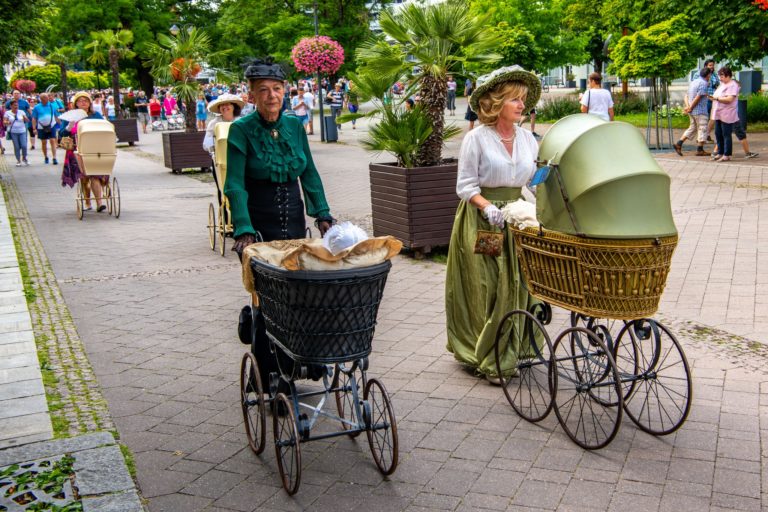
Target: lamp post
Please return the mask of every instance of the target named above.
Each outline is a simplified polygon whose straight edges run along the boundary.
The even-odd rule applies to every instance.
[[[322,86],[320,73],[318,68],[316,75],[316,81],[318,88],[319,115],[320,125],[321,142],[326,142],[324,122],[324,115],[322,91]],[[315,37],[319,36],[318,19],[317,0],[314,0],[313,4],[314,10],[314,21]]]

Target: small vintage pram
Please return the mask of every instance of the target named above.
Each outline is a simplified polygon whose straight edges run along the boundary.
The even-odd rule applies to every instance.
[[[231,122],[218,122],[214,128],[215,143],[214,148],[214,178],[216,185],[216,196],[218,204],[218,209],[213,203],[209,203],[208,225],[209,242],[211,249],[215,250],[218,239],[220,255],[225,256],[226,238],[232,236],[234,230],[232,225],[228,199],[223,193],[227,172],[227,138]]]
[[[623,123],[608,123],[592,115],[576,115],[563,118],[550,129],[540,147],[539,160],[547,164],[546,177],[537,189],[537,214],[541,227],[518,229],[512,225],[507,234],[514,237],[516,254],[530,294],[544,302],[535,304],[530,311],[517,310],[507,313],[498,329],[495,348],[497,362],[508,349],[521,354],[514,369],[497,367],[508,402],[520,416],[531,422],[541,421],[554,409],[561,426],[573,441],[587,450],[606,447],[617,434],[624,413],[642,430],[656,436],[675,432],[688,417],[692,400],[691,371],[680,343],[666,326],[650,317],[657,311],[677,241],[669,197],[669,177],[655,162],[636,127]],[[570,311],[569,324],[552,339],[545,328],[553,319],[551,303]]]
[[[84,119],[78,122],[77,131],[77,147],[75,151],[75,156],[81,171],[84,175],[79,181],[77,190],[76,205],[76,211],[78,219],[82,220],[84,212],[84,206],[87,201],[86,194],[90,192],[85,183],[89,176],[106,176],[107,180],[102,189],[102,195],[110,215],[114,214],[115,218],[119,218],[121,210],[120,192],[117,178],[112,176],[117,154],[115,128],[111,122],[101,119]]]
[[[249,445],[257,455],[265,449],[267,408],[271,408],[275,452],[283,486],[289,494],[297,493],[301,478],[301,443],[347,435],[353,438],[365,431],[376,466],[385,476],[394,473],[398,460],[398,441],[396,419],[388,393],[380,381],[366,375],[378,309],[391,265],[389,261],[368,267],[328,271],[290,271],[252,258],[250,263],[254,278],[255,294],[252,323],[252,349],[243,356],[241,367],[241,403]],[[257,346],[259,324],[265,327],[272,355],[276,359],[278,369],[262,381],[257,354],[264,358],[264,348]],[[298,390],[296,381],[311,377],[322,382],[321,389]],[[340,425],[341,430],[328,429],[328,425]],[[328,410],[332,399],[337,410]],[[264,380],[268,381],[268,390],[263,387]],[[318,422],[321,417],[331,421]]]

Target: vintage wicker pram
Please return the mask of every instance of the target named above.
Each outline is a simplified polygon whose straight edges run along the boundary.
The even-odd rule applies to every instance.
[[[102,196],[109,214],[119,218],[121,210],[121,206],[119,185],[116,177],[112,176],[117,155],[115,127],[111,122],[101,119],[83,119],[78,122],[77,129],[77,147],[75,151],[75,156],[81,171],[85,176],[78,181],[76,203],[76,212],[78,219],[82,220],[84,213],[84,204],[89,201],[86,195],[91,193],[85,183],[87,176],[106,176],[107,180],[102,189]]]
[[[618,432],[623,412],[641,429],[657,436],[677,431],[689,413],[692,397],[689,365],[679,342],[665,326],[650,317],[656,312],[665,285],[677,239],[669,202],[669,177],[655,163],[637,129],[625,123],[608,123],[592,115],[577,115],[564,118],[552,127],[540,147],[539,160],[547,164],[546,177],[537,189],[537,213],[541,227],[520,229],[510,225],[509,235],[514,237],[516,253],[530,294],[542,301],[529,311],[518,310],[507,313],[498,330],[495,350],[498,358],[508,345],[522,348],[517,368],[510,372],[497,365],[507,399],[520,416],[532,422],[540,421],[554,408],[561,426],[572,440],[586,449],[599,449],[610,443]],[[570,311],[570,326],[558,333],[553,343],[545,327],[552,321],[551,303]]]
[[[254,346],[243,356],[241,368],[242,409],[249,445],[257,455],[264,451],[267,407],[271,408],[276,455],[283,486],[290,495],[297,492],[301,478],[301,443],[345,435],[355,437],[365,431],[375,463],[382,474],[389,475],[395,471],[398,460],[398,437],[394,410],[386,390],[380,380],[367,376],[368,362],[378,309],[391,265],[388,261],[369,267],[327,271],[289,271],[252,258],[250,263],[257,292],[254,307],[253,326],[263,321],[279,370],[269,375],[269,390],[264,390],[257,360],[256,333],[252,335]],[[296,381],[312,376],[322,382],[322,389],[297,390]],[[312,431],[321,416],[332,421],[319,424],[326,429],[318,433]],[[341,430],[328,431],[328,424],[341,425]],[[337,410],[327,411],[332,396]],[[258,319],[256,313],[264,316]]]

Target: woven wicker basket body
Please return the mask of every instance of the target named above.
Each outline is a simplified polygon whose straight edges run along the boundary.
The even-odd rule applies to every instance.
[[[674,250],[677,244],[677,236],[652,239],[623,240],[583,238],[558,232],[531,228],[520,230],[512,228],[519,260],[531,294],[542,300],[591,317],[627,320],[651,317],[657,310],[661,295],[664,289]]]

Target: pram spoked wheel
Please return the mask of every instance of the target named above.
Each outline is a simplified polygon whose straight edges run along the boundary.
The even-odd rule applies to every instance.
[[[225,208],[222,204],[219,208],[218,224],[216,230],[218,235],[219,243],[219,250],[221,256],[225,256],[226,242],[226,238],[227,232],[224,220],[225,220]]]
[[[358,437],[362,431],[354,430],[352,423],[360,425],[362,413],[360,395],[365,391],[366,379],[367,360],[361,360],[349,365],[342,363],[336,364],[332,385],[334,392],[338,415],[342,420],[342,429],[351,431],[348,435],[352,438]]]
[[[398,461],[398,438],[396,421],[390,399],[383,385],[377,379],[371,378],[366,385],[364,396],[364,408],[363,412],[369,444],[374,460],[382,474],[391,475],[396,469]]]
[[[109,202],[109,206],[114,214],[115,218],[119,218],[121,210],[120,191],[117,179],[118,178],[114,177],[112,179],[111,193],[111,197]]]
[[[283,393],[278,393],[274,401],[273,424],[273,430],[278,467],[284,489],[290,495],[295,494],[299,488],[301,473],[301,465],[300,442],[298,434],[293,402]]]
[[[506,314],[500,322],[494,347],[497,373],[500,377],[504,393],[511,406],[520,416],[530,422],[542,421],[552,410],[552,399],[550,379],[550,363],[552,351],[552,344],[542,322],[548,323],[551,313],[548,305],[537,305],[534,309],[537,313],[537,317],[525,310],[515,310]],[[504,355],[508,349],[519,355],[514,373],[502,367]],[[508,325],[510,330],[508,336],[503,334]]]
[[[653,435],[667,435],[677,430],[684,422],[689,414],[692,400],[692,387],[690,369],[685,355],[676,337],[663,325],[651,319],[629,321],[621,331],[618,337],[619,343],[631,343],[635,348],[636,367],[634,385],[630,395],[624,399],[624,409],[628,417],[642,430]]]
[[[602,340],[591,331],[581,327],[571,327],[561,332],[553,346],[553,367],[551,373],[554,410],[562,427],[566,433],[575,443],[583,448],[591,450],[602,448],[609,444],[617,433],[621,422],[623,399],[619,376],[613,357]]]
[[[262,381],[255,356],[251,353],[245,353],[242,360],[240,377],[241,393],[241,403],[246,433],[249,445],[255,454],[261,454],[265,447],[266,423],[266,406],[262,386]]]
[[[216,242],[216,217],[215,208],[213,203],[209,203],[208,216],[208,228],[209,242],[211,250],[215,250]]]
[[[77,189],[76,204],[76,214],[78,219],[82,221],[83,215],[83,197],[82,184],[78,183]]]

